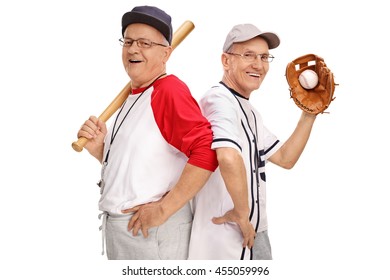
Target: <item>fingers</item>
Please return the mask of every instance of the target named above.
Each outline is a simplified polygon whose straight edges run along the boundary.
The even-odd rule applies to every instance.
[[[98,119],[94,116],[91,116],[81,127],[79,131],[77,136],[80,137],[84,137],[88,139],[92,139],[97,137],[97,133],[99,129],[98,123]]]
[[[249,220],[245,220],[234,218],[234,215],[232,211],[228,211],[224,216],[218,217],[214,217],[212,220],[213,223],[218,225],[231,222],[232,223],[236,223],[239,227],[241,231],[243,239],[243,243],[242,244],[243,248],[248,247],[250,250],[253,246],[256,233],[252,225]]]
[[[91,116],[81,127],[77,135],[78,139],[80,137],[84,137],[88,139],[92,139],[96,138],[100,134],[106,135],[107,131],[106,124],[95,116]]]
[[[140,229],[142,233],[145,238],[149,237],[148,236],[148,228],[147,226],[143,226],[140,217],[140,212],[138,211],[141,207],[141,205],[129,209],[123,210],[122,211],[123,214],[130,213],[135,212],[135,213],[131,218],[128,224],[128,231],[132,231],[133,236],[137,236]]]
[[[137,220],[134,225],[132,229],[133,236],[134,236],[138,235],[138,231],[142,228],[142,225],[140,220]]]
[[[243,248],[247,247],[250,249],[252,248],[254,244],[254,240],[256,235],[256,233],[252,224],[249,221],[239,224],[243,237],[243,241],[242,246]]]
[[[219,224],[217,225],[223,224],[230,221],[226,216],[225,214],[224,216],[220,217],[216,217],[212,218],[212,222],[215,224]]]
[[[253,237],[249,239],[248,246],[247,245],[248,249],[252,249],[252,248],[254,245],[255,237],[256,235],[253,236]]]
[[[254,243],[254,236],[249,237],[249,236],[246,238],[244,238],[242,245],[243,248],[248,247],[246,248],[251,249],[253,247]]]
[[[99,119],[97,119],[97,125],[101,132],[105,135],[107,132],[106,124],[102,121]]]
[[[139,212],[136,212],[131,218],[128,224],[128,231],[131,231],[135,226],[137,222],[137,221],[138,221],[139,222],[139,227],[140,227],[140,223],[139,218]]]
[[[141,225],[141,230],[144,237],[145,238],[149,237],[148,236],[148,229],[146,227],[142,227]]]
[[[139,231],[140,229],[145,239],[146,238],[148,237],[148,228],[147,226],[143,226],[140,219],[138,219],[135,223],[132,229],[132,232],[133,236],[137,236]]]
[[[139,210],[142,205],[140,205],[135,207],[127,209],[120,211],[124,214],[128,214],[130,213],[137,212]]]
[[[148,229],[162,225],[167,219],[162,211],[160,202],[151,202],[149,203],[143,204],[132,208],[123,210],[122,212],[124,214],[133,212],[134,213],[130,220],[128,224],[128,231],[132,231],[134,236],[138,235],[139,230],[141,230],[143,236],[146,238],[148,237]]]
[[[252,224],[249,224],[249,225],[246,230],[242,228],[242,231],[244,239],[242,245],[243,248],[248,247],[246,248],[250,249],[253,247],[256,234],[255,230],[254,229]]]

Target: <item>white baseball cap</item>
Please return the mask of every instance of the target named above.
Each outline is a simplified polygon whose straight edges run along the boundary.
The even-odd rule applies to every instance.
[[[223,52],[227,52],[230,47],[235,43],[244,42],[259,36],[265,39],[268,45],[269,49],[273,49],[279,46],[280,42],[278,35],[272,32],[264,32],[260,31],[257,27],[251,24],[240,24],[234,26],[228,34],[223,47]]]

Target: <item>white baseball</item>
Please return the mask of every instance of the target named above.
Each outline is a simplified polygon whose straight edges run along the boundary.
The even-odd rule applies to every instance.
[[[299,75],[299,81],[302,87],[306,89],[313,89],[318,83],[318,76],[316,72],[312,70],[309,69],[304,71]]]

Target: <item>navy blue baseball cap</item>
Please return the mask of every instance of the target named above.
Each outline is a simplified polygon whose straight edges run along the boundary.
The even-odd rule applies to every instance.
[[[122,36],[124,36],[124,32],[128,25],[135,23],[141,23],[146,24],[153,27],[162,33],[169,43],[171,45],[172,37],[172,32],[171,17],[166,13],[162,10],[156,7],[152,6],[138,6],[133,8],[130,12],[125,13],[122,18]]]

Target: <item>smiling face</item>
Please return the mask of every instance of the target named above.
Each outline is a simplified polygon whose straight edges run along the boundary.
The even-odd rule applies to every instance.
[[[166,63],[168,60],[172,50],[165,38],[158,30],[148,25],[139,23],[135,23],[128,26],[125,31],[124,35],[124,39],[128,39],[137,40],[143,38],[159,44],[166,45],[167,47],[153,44],[150,48],[143,48],[138,46],[136,41],[130,47],[123,47],[122,54],[122,59],[124,67],[129,76],[132,81],[132,88],[138,88],[145,87],[151,83],[154,79],[166,71]]]
[[[234,55],[223,53],[222,56],[222,62],[224,70],[224,76],[222,81],[229,87],[233,89],[248,99],[251,93],[251,92],[258,89],[263,81],[269,69],[269,63],[261,60],[259,56],[253,62],[249,62],[239,55]],[[249,53],[264,54],[268,54],[269,50],[267,42],[262,37],[256,37],[245,42],[233,44],[228,52],[239,54]]]

